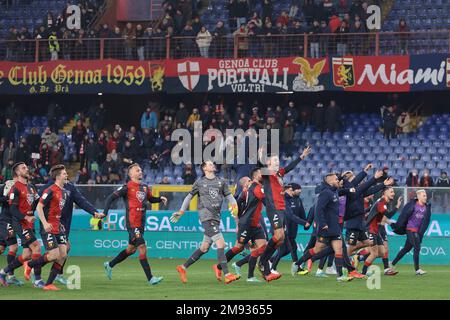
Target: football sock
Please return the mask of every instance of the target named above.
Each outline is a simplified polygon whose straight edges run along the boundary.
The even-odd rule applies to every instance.
[[[119,263],[123,261],[132,254],[128,252],[127,249],[125,249],[121,251],[113,260],[109,262],[109,266],[112,268]]]
[[[49,285],[53,283],[56,277],[59,273],[62,267],[59,263],[55,262],[54,262],[50,271],[50,274],[48,279],[46,283],[46,285]]]
[[[150,281],[153,276],[151,270],[150,266],[147,259],[146,255],[140,255],[139,258],[140,263],[143,269],[148,281]]]
[[[240,260],[236,262],[236,265],[239,267],[241,267],[247,263],[249,263],[250,257],[252,255],[248,255],[246,256]]]
[[[205,252],[204,252],[199,249],[197,249],[188,259],[183,265],[185,268],[186,269],[197,261]]]
[[[228,270],[227,259],[224,252],[224,248],[218,248],[217,251],[217,255],[218,263],[221,267],[222,272],[223,271],[225,275],[229,273]]]
[[[7,259],[7,264],[9,265],[14,261],[16,257],[16,254],[17,253],[9,251],[11,252],[8,252]],[[12,270],[7,274],[11,275],[14,275],[14,270]]]
[[[335,258],[336,270],[339,276],[339,277],[343,275],[342,270],[343,262],[343,258],[342,254],[335,254]]]

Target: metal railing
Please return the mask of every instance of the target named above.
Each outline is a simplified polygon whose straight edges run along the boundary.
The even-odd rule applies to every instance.
[[[205,46],[200,47],[196,37],[152,37],[128,39],[121,38],[84,38],[51,40],[45,39],[23,40],[0,40],[0,60],[23,62],[37,62],[61,59],[66,60],[101,60],[110,58],[114,59],[129,60],[174,59],[193,57],[226,58],[240,58],[244,57],[269,58],[292,56],[299,56],[317,58],[332,55],[338,56],[351,55],[376,56],[381,55],[404,55],[434,53],[450,53],[450,30],[427,32],[388,32],[333,34],[300,34],[256,35],[252,36],[242,35],[219,37],[211,37],[211,41]]]

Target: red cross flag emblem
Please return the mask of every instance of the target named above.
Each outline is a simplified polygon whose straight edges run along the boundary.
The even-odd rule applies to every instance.
[[[200,67],[198,62],[185,61],[187,62],[179,63],[177,66],[178,75],[182,85],[188,90],[192,92],[198,83],[200,78]]]

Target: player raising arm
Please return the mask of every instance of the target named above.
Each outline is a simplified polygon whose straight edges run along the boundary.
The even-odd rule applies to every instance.
[[[143,177],[143,173],[141,167],[137,164],[133,164],[128,167],[129,182],[121,187],[107,198],[105,208],[103,214],[107,215],[111,205],[115,201],[120,198],[124,199],[126,207],[126,226],[129,236],[129,243],[127,248],[119,253],[112,261],[104,263],[105,272],[110,281],[112,278],[112,268],[119,263],[123,261],[138,250],[139,252],[139,260],[149,283],[153,285],[160,283],[164,278],[153,276],[150,266],[147,259],[147,247],[143,235],[144,235],[146,211],[148,202],[153,203],[163,202],[165,205],[168,200],[164,197],[154,197],[149,187],[141,182]]]
[[[198,212],[200,221],[204,230],[204,237],[201,245],[183,265],[177,266],[177,270],[183,283],[187,283],[186,269],[197,261],[203,255],[207,253],[213,242],[216,244],[218,261],[225,276],[225,285],[239,279],[236,275],[229,273],[225,251],[225,241],[220,229],[222,200],[226,199],[231,207],[232,213],[236,217],[238,210],[237,203],[224,180],[215,175],[216,168],[212,161],[205,161],[201,166],[204,176],[196,181],[191,190],[184,200],[181,208],[178,212],[174,212],[171,217],[171,222],[176,223],[188,208],[191,200],[196,195],[198,195]],[[215,265],[214,270],[218,277],[218,273]],[[221,282],[221,275],[217,279]]]

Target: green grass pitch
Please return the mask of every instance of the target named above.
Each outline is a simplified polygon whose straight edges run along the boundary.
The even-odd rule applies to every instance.
[[[213,299],[236,299],[240,300],[251,299],[261,300],[272,299],[395,299],[450,299],[450,266],[434,266],[426,265],[422,268],[430,273],[424,276],[415,276],[411,265],[400,265],[397,269],[401,272],[393,277],[381,276],[381,288],[371,290],[367,288],[366,281],[356,279],[348,283],[337,283],[334,276],[324,279],[320,279],[310,275],[293,278],[290,274],[290,262],[282,261],[279,266],[279,271],[284,274],[280,280],[269,283],[246,283],[247,266],[242,267],[243,276],[240,280],[228,285],[216,282],[212,269],[213,260],[201,260],[188,270],[188,283],[183,285],[179,280],[175,267],[182,262],[181,260],[157,259],[150,259],[153,273],[164,277],[164,281],[156,286],[148,285],[140,265],[136,258],[129,259],[115,267],[113,271],[113,280],[108,280],[105,275],[102,264],[106,258],[88,257],[71,257],[66,265],[78,265],[81,270],[81,290],[70,290],[58,284],[63,289],[58,292],[46,292],[32,287],[30,283],[26,283],[24,287],[0,287],[0,299],[29,299],[33,300],[46,299],[86,299],[90,300],[107,299],[133,300],[140,299],[192,299],[196,300]],[[46,266],[42,272],[45,280],[50,268]],[[18,278],[23,279],[23,268],[17,270]],[[4,266],[6,262],[4,255],[0,259],[0,266]]]

